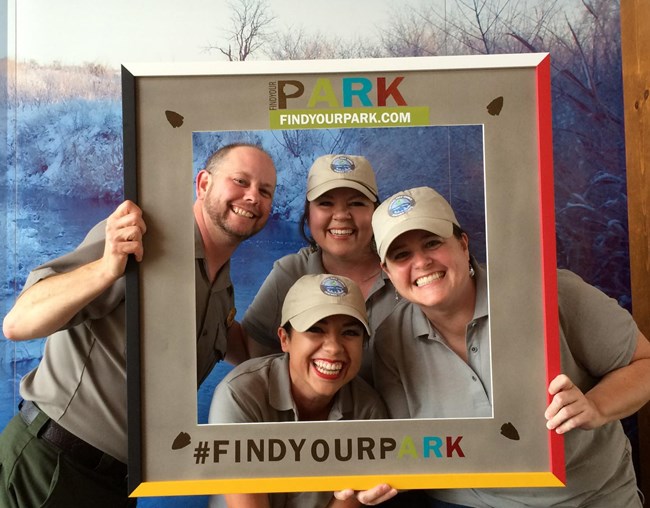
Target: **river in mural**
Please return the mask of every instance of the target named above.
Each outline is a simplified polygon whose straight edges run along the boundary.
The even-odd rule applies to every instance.
[[[0,249],[0,266],[8,268],[2,287],[3,317],[13,303],[14,285],[22,286],[29,271],[41,263],[72,250],[80,242],[91,227],[111,213],[117,203],[95,200],[86,200],[42,192],[20,193],[17,197],[18,204],[13,215],[21,235],[6,240],[15,244],[18,255],[9,260],[12,250]],[[297,251],[304,243],[298,233],[298,227],[296,223],[272,219],[259,234],[241,245],[232,260],[232,276],[236,291],[236,305],[240,318],[271,268],[274,260],[288,253]],[[42,353],[43,339],[21,342],[0,341],[0,398],[0,428],[4,426],[13,413],[18,401],[17,384],[22,376],[37,365]],[[199,419],[205,421],[210,398],[215,385],[229,369],[224,363],[206,380],[200,390]]]

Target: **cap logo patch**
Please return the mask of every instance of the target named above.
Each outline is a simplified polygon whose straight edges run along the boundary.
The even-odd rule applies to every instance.
[[[336,173],[349,173],[355,169],[355,164],[349,157],[340,156],[333,159],[330,165],[331,170]]]
[[[329,296],[337,296],[335,297],[346,295],[348,292],[348,288],[346,284],[340,279],[334,276],[330,276],[322,280],[320,284],[320,288],[323,293]]]
[[[412,209],[415,205],[415,200],[411,197],[407,195],[399,195],[394,198],[388,205],[388,212],[389,216],[393,217],[397,217],[406,213]]]

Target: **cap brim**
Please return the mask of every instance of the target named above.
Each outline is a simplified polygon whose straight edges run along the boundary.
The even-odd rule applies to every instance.
[[[368,334],[370,334],[369,326],[363,315],[354,307],[338,302],[329,304],[317,306],[304,311],[288,319],[294,329],[300,332],[304,332],[320,320],[333,315],[346,315],[355,318],[362,323]]]
[[[408,218],[395,224],[383,237],[381,243],[378,247],[378,252],[382,263],[385,262],[387,251],[394,240],[401,235],[407,232],[415,230],[422,230],[430,232],[444,238],[450,238],[453,234],[453,223],[445,219],[415,217],[413,218]]]
[[[360,192],[373,202],[377,201],[377,196],[373,191],[363,184],[358,182],[341,178],[339,179],[330,180],[315,187],[307,192],[307,200],[312,201],[328,191],[338,188],[349,188],[354,189]]]

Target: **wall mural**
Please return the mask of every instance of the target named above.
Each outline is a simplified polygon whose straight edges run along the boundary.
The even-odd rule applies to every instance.
[[[224,29],[223,43],[211,45],[213,59],[289,59],[531,52],[546,51],[551,53],[552,75],[557,252],[559,266],[571,269],[630,309],[631,305],[629,275],[623,111],[618,2],[602,0],[572,5],[566,11],[548,4],[542,21],[530,18],[526,1],[498,10],[497,0],[471,23],[462,1],[448,2],[447,12],[436,4],[425,8],[409,6],[389,18],[365,39],[338,41],[332,34],[301,32],[281,25],[282,18],[273,18],[263,27],[276,30],[274,39],[261,37],[254,53],[228,54],[230,30]],[[0,252],[0,309],[5,315],[20,291],[30,269],[75,247],[92,225],[108,215],[122,199],[122,123],[119,67],[100,63],[64,64],[21,57],[20,42],[7,61],[8,83],[6,170],[0,178],[0,224],[5,246]],[[419,144],[410,136],[388,153],[381,149],[384,139],[371,129],[352,144],[345,130],[278,131],[278,143],[286,148],[276,166],[291,169],[280,176],[271,225],[240,248],[261,250],[268,255],[253,271],[234,262],[233,275],[240,309],[245,309],[275,258],[302,246],[293,201],[302,198],[303,188],[294,182],[304,180],[312,160],[321,153],[346,151],[367,154],[378,171],[378,181],[386,196],[403,182],[393,181],[387,168],[396,166],[408,153],[429,163],[412,170],[432,169],[442,188],[457,184],[448,172],[476,156],[482,146],[466,142],[478,127],[442,129]],[[0,339],[0,428],[4,426],[17,409],[19,378],[36,366],[42,354],[43,340],[15,343]],[[213,389],[229,368],[222,363],[199,389],[199,421],[206,415]],[[18,9],[18,42],[49,22],[45,15],[23,18]],[[195,171],[211,146],[223,140],[218,136],[195,139]],[[142,499],[141,506],[189,506],[190,501]],[[636,430],[634,418],[624,423],[634,443]],[[456,144],[465,145],[466,151],[445,151]],[[475,202],[461,204],[471,216]],[[192,506],[205,506],[204,498],[195,498]],[[381,133],[398,137],[403,130]],[[159,60],[179,59],[176,54]]]

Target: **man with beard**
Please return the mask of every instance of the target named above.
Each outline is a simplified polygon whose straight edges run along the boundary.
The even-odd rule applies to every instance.
[[[139,262],[144,256],[142,239],[147,229],[140,207],[126,200],[104,221],[93,228],[77,249],[32,271],[21,294],[3,322],[3,332],[7,338],[17,341],[48,336],[40,365],[22,379],[20,390],[23,399],[18,412],[0,435],[0,506],[13,508],[33,506],[114,508],[136,505],[127,496],[126,359],[124,271],[129,254]],[[238,349],[238,337],[227,332],[234,320],[234,293],[229,272],[229,259],[239,243],[262,229],[269,217],[276,183],[275,167],[269,155],[259,147],[247,144],[233,144],[222,148],[212,155],[196,179],[195,224],[197,336],[197,380],[199,385],[217,362],[223,359],[228,348]]]

